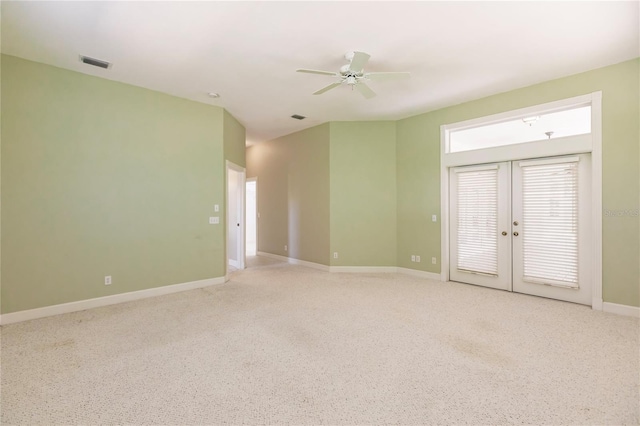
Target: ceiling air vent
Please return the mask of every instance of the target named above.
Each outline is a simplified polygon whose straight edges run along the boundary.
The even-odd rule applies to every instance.
[[[306,118],[305,116],[297,115],[299,114],[295,114],[290,117],[298,120],[302,120]]]
[[[101,60],[85,56],[80,55],[80,59],[83,63],[94,66],[102,68],[107,69],[111,67],[111,63],[106,61]]]

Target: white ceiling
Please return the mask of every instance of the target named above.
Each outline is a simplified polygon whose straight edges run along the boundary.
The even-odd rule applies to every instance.
[[[639,2],[207,2],[2,2],[2,52],[47,64],[123,82],[226,108],[246,127],[248,143],[260,142],[328,121],[393,120],[528,85],[640,57],[639,36]],[[379,96],[369,100],[345,86],[314,97],[310,93],[334,81],[328,76],[295,73],[297,67],[336,71],[345,61],[342,55],[351,50],[365,51],[372,57],[364,71],[411,71],[410,80],[370,82],[370,86]],[[80,54],[114,62],[112,69],[104,70],[83,64],[77,59]],[[289,117],[294,113],[309,117],[301,122]],[[207,97],[210,91],[221,93],[219,100]]]

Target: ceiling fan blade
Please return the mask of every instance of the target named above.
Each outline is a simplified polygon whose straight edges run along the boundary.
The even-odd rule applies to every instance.
[[[364,74],[364,78],[371,80],[375,80],[377,81],[381,80],[402,79],[410,78],[410,72],[373,72]]]
[[[324,93],[332,89],[341,85],[343,83],[339,82],[338,82],[331,84],[313,93],[313,95],[319,95]]]
[[[364,83],[360,82],[355,85],[355,87],[364,97],[368,99],[372,98],[376,96],[376,93]]]
[[[319,70],[303,69],[297,69],[296,72],[306,73],[315,74],[326,75],[337,76],[337,73],[335,72],[323,71]]]
[[[370,57],[371,56],[366,53],[362,52],[354,52],[354,55],[349,67],[349,70],[356,72],[360,72],[364,67]]]

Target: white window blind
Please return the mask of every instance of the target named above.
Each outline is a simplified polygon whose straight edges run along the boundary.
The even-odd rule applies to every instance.
[[[559,162],[542,161],[521,162],[523,187],[522,192],[523,201],[522,234],[523,242],[524,280],[534,282],[578,288],[578,168],[577,157]]]
[[[458,260],[457,269],[463,271],[497,275],[498,271],[497,233],[498,215],[498,170],[496,166],[488,169],[466,171],[457,169],[457,256]]]

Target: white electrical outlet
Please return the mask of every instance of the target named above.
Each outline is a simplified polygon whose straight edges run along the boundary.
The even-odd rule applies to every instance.
[[[288,251],[288,246],[286,245],[284,245],[284,250],[285,252]]]
[[[421,257],[418,255],[416,255],[416,262],[419,262],[417,263],[421,262]]]
[[[433,214],[435,215],[432,215],[432,222],[437,222],[437,215]]]
[[[336,259],[338,258],[338,252],[334,252],[333,254],[333,258]]]
[[[432,264],[436,264],[437,262],[436,257],[432,257],[431,262]]]
[[[104,281],[104,285],[111,285],[112,283],[112,277],[110,276],[105,276]]]
[[[411,255],[411,261],[414,262],[416,261],[416,257],[415,255]]]
[[[219,205],[217,204],[215,205],[214,206],[214,211],[217,212],[219,211]]]
[[[209,224],[219,224],[219,217],[209,217]]]

